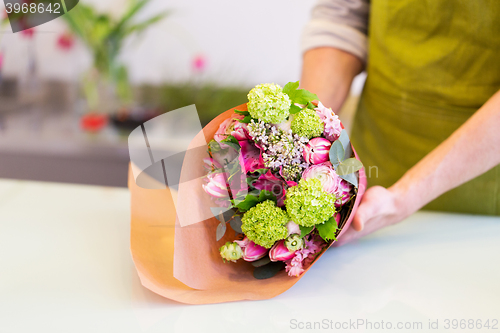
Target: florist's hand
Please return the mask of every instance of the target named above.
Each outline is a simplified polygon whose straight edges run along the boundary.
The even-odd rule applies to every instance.
[[[375,186],[368,189],[365,193],[355,215],[352,223],[348,230],[342,235],[338,242],[334,242],[334,246],[340,246],[371,233],[386,226],[399,222],[406,217],[405,210],[399,203],[398,196],[389,189],[379,186]]]

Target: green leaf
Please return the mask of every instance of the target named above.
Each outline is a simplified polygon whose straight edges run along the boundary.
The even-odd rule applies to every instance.
[[[291,115],[292,114],[295,114],[301,111],[302,109],[302,108],[294,104],[292,104],[289,111]]]
[[[257,204],[267,200],[272,200],[276,203],[277,201],[276,196],[269,191],[264,190],[260,191],[260,192],[258,197],[253,194],[249,193],[245,198],[245,199],[234,206],[243,212],[247,211],[251,208],[257,205]]]
[[[355,158],[350,158],[341,162],[337,168],[336,171],[338,175],[345,175],[353,173],[359,170],[363,167],[363,165],[360,161]]]
[[[330,161],[337,171],[337,167],[344,159],[345,152],[341,142],[337,139],[332,145],[329,151],[329,155]]]
[[[294,103],[303,104],[307,104],[310,102],[318,99],[318,96],[304,89],[300,89],[296,91],[292,100]]]
[[[284,268],[285,264],[284,262],[280,261],[276,262],[270,262],[270,263],[263,266],[257,267],[254,270],[253,274],[256,279],[267,279],[272,277],[276,275],[280,270]]]
[[[219,241],[224,235],[226,231],[226,224],[225,222],[221,222],[217,227],[216,232],[216,241]]]
[[[336,240],[336,239],[335,235],[338,228],[338,226],[334,216],[333,215],[330,219],[322,224],[319,224],[315,225],[316,229],[317,229],[320,236],[321,237],[326,241],[331,240]]]
[[[226,143],[233,143],[238,146],[238,151],[241,147],[238,140],[233,136],[232,135],[228,135],[225,139],[221,140],[221,142]]]
[[[299,81],[295,81],[297,82],[289,82],[284,86],[283,91],[286,94],[290,96],[292,94],[298,89],[299,85]]]
[[[352,149],[349,137],[346,130],[344,128],[341,132],[340,136],[337,140],[341,142],[345,152],[344,159],[347,159],[351,157],[352,155]]]
[[[336,140],[339,140],[341,142],[344,149],[345,150],[347,149],[349,144],[350,144],[350,140],[347,131],[344,129],[343,129],[338,139]]]
[[[242,223],[241,216],[237,215],[238,216],[234,216],[234,218],[230,220],[229,224],[230,224],[231,227],[235,232],[243,234],[241,227]]]
[[[258,173],[259,176],[263,174],[268,173],[266,172],[270,169],[264,168],[259,168],[261,169],[257,169],[252,173],[255,174],[253,173]]]
[[[262,258],[258,260],[251,262],[251,264],[255,267],[260,267],[269,264],[271,261],[269,256],[267,255]]]
[[[352,174],[343,175],[339,175],[340,178],[343,179],[348,182],[355,186],[357,189],[358,185],[358,179],[355,173],[350,173]]]
[[[146,29],[151,25],[152,25],[162,20],[166,17],[170,15],[171,11],[163,11],[165,12],[156,15],[144,21],[126,28],[123,32],[124,35],[127,36],[133,33],[140,33]]]
[[[290,98],[293,104],[295,103],[307,105],[310,102],[318,99],[318,96],[304,89],[298,89],[299,85],[299,81],[295,82],[291,82],[287,83],[283,89],[283,92],[287,94]]]
[[[246,116],[250,115],[251,114],[247,111],[244,111],[234,110],[234,113]]]
[[[246,115],[244,119],[239,120],[240,123],[247,123],[247,124],[251,122],[252,118],[250,115]]]
[[[302,238],[309,234],[312,230],[313,230],[314,226],[309,227],[299,226],[301,231],[300,239],[301,238]]]
[[[223,207],[210,207],[211,210],[213,215],[221,222],[225,222],[231,219],[234,215],[236,213],[234,209],[230,209]],[[221,220],[220,214],[222,214],[222,218]]]

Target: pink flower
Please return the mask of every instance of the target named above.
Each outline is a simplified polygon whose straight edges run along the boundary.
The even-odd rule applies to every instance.
[[[304,272],[304,265],[308,265],[312,263],[316,256],[327,244],[323,241],[319,235],[313,233],[304,237],[305,246],[303,249],[296,251],[294,257],[286,262],[286,270],[289,276],[298,276]]]
[[[342,179],[337,190],[335,193],[336,197],[338,198],[335,203],[335,206],[338,208],[345,204],[351,197],[351,194],[353,185]]]
[[[327,244],[318,234],[314,233],[304,237],[305,247],[302,251],[303,259],[303,264],[309,265],[315,259],[315,255],[325,248]],[[340,219],[340,214],[338,218]]]
[[[234,137],[239,141],[249,140],[250,138],[249,134],[248,133],[247,125],[246,123],[242,123],[238,121],[234,124],[234,128],[231,134]]]
[[[215,160],[212,158],[205,158],[203,159],[204,167],[208,172],[212,172],[216,170],[216,169],[220,169],[221,167],[220,163]]]
[[[267,255],[268,251],[266,248],[256,244],[252,241],[250,241],[248,245],[245,248],[243,259],[250,262],[255,261],[262,258]]]
[[[328,140],[323,138],[312,138],[307,144],[304,148],[303,152],[303,156],[306,162],[313,164],[318,164],[323,163],[329,161],[329,151],[332,143]]]
[[[285,240],[281,240],[274,244],[269,253],[269,258],[270,256],[271,261],[286,261],[292,259],[297,251],[291,251],[285,246],[284,241]]]
[[[208,174],[205,180],[208,184],[203,184],[202,186],[206,193],[216,198],[223,198],[228,197],[228,191],[226,181],[223,173],[212,173]]]
[[[192,69],[196,72],[201,72],[205,70],[207,64],[207,60],[205,56],[201,54],[199,54],[195,56],[192,61]]]
[[[276,125],[279,128],[284,131],[288,133],[291,129],[291,125],[292,119],[290,119],[288,120],[283,122]]]
[[[272,192],[276,196],[277,200],[277,207],[284,207],[284,201],[286,197],[286,190],[287,182],[275,176],[269,169],[266,173],[261,175],[257,180],[252,183],[254,187],[260,190],[264,190]],[[296,185],[296,183],[293,184]]]
[[[243,115],[235,114],[234,116],[225,120],[220,124],[219,128],[214,136],[214,141],[215,139],[218,143],[225,139],[226,137],[232,133],[235,127],[236,123],[239,123],[238,119],[239,120],[243,119],[244,117]]]
[[[248,173],[249,172],[253,172],[264,167],[263,161],[261,157],[261,150],[249,141],[245,140],[243,141],[238,141],[241,147],[240,156],[240,163],[244,168],[244,172]]]
[[[255,261],[262,258],[267,254],[268,250],[265,248],[261,246],[256,244],[252,241],[250,241],[246,236],[243,240],[239,241],[235,241],[243,250],[243,259],[246,261],[250,262]]]
[[[246,180],[247,178],[245,173],[243,172],[237,172],[231,177],[230,188],[231,193],[233,198],[240,197],[244,196],[245,198],[248,193],[248,185]]]
[[[326,138],[332,142],[338,139],[343,128],[339,119],[330,108],[326,108],[320,101],[317,108],[315,108],[316,112],[323,122],[325,126],[324,129],[324,134]]]
[[[332,194],[337,192],[339,187],[342,180],[336,173],[332,166],[330,162],[325,162],[325,163],[313,165],[309,167],[303,172],[302,177],[303,179],[315,178],[319,179],[323,186],[323,190],[328,193]]]
[[[293,234],[301,234],[301,231],[299,225],[293,222],[294,221],[289,221],[286,226],[288,230],[288,236],[292,235]]]
[[[21,35],[27,38],[33,38],[35,32],[35,28],[28,28],[30,29],[26,29],[21,31]],[[20,25],[24,25],[26,24],[22,24]]]
[[[60,35],[57,40],[57,46],[61,49],[66,51],[71,49],[73,47],[74,43],[74,38],[72,34],[68,33],[64,33]]]
[[[287,263],[286,270],[289,274],[289,276],[298,276],[304,272],[304,261],[307,257],[308,254],[303,252],[305,251],[303,250],[296,252],[294,257],[290,260]]]
[[[302,264],[300,261],[298,264],[294,265],[287,265],[286,268],[286,272],[288,272],[288,275],[292,277],[297,277],[304,272],[304,269],[302,268]]]
[[[305,246],[303,252],[301,253],[307,257],[309,254],[313,254],[318,252],[321,250],[321,246],[320,246],[323,241],[319,242],[317,238],[313,236],[315,235],[312,235],[308,237],[305,237]],[[337,214],[337,215],[341,216],[338,214]]]

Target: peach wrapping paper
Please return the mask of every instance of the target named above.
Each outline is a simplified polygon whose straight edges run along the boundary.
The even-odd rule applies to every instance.
[[[241,260],[236,263],[223,263],[218,252],[219,247],[227,241],[234,240],[235,232],[228,226],[225,236],[219,242],[215,240],[215,231],[219,221],[214,217],[190,225],[189,219],[196,222],[196,216],[204,216],[198,212],[215,204],[207,203],[206,194],[202,189],[200,180],[193,180],[192,175],[199,175],[203,168],[199,149],[192,154],[188,153],[185,160],[192,161],[181,171],[181,183],[178,194],[168,189],[143,189],[136,185],[131,171],[129,171],[129,187],[131,194],[131,254],[143,286],[160,295],[179,302],[191,304],[202,304],[228,302],[232,301],[269,299],[282,293],[292,287],[314,264],[310,265],[300,277],[289,277],[284,269],[271,279],[259,280],[253,277],[253,266],[249,263]],[[213,137],[222,121],[233,115],[234,109],[246,110],[246,104],[229,110],[217,117],[205,127],[200,135],[204,135],[209,140]],[[359,187],[353,210],[341,234],[349,227],[366,187],[366,178],[363,168],[359,173]],[[192,179],[186,183],[182,183],[182,179]],[[178,200],[176,207],[173,200]]]

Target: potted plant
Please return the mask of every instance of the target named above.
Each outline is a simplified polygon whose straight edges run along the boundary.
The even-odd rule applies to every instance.
[[[125,41],[128,37],[142,32],[154,24],[164,19],[170,13],[165,11],[142,21],[136,20],[138,14],[151,0],[132,0],[122,16],[117,19],[106,13],[98,13],[91,5],[80,3],[70,12],[63,16],[73,33],[81,39],[91,52],[93,60],[92,67],[84,74],[82,82],[83,92],[87,102],[89,112],[85,117],[84,123],[101,124],[106,123],[101,121],[88,121],[88,118],[96,117],[101,118],[112,112],[129,107],[132,101],[132,92],[126,66],[118,60],[120,54]]]

